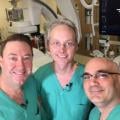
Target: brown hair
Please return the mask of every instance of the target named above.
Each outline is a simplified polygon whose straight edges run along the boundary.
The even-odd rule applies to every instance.
[[[32,43],[30,39],[27,35],[16,33],[18,34],[13,34],[7,37],[7,39],[2,42],[1,45],[0,55],[3,56],[3,52],[7,43],[10,42],[16,41],[23,42],[27,43],[29,45],[32,52],[32,56],[33,54]]]

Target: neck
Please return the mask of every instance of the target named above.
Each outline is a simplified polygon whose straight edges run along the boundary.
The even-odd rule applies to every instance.
[[[100,120],[106,120],[109,115],[109,114],[116,106],[116,105],[120,103],[119,99],[116,99],[115,101],[110,104],[100,107],[101,115]]]
[[[22,89],[20,88],[14,88],[10,86],[6,85],[8,84],[3,84],[1,81],[0,86],[0,90],[1,90],[12,99],[18,103],[19,104],[25,103],[24,102]]]
[[[59,82],[63,88],[65,85],[66,87],[66,83],[67,85],[70,81],[72,77],[77,66],[76,64],[72,64],[68,66],[63,68],[64,69],[59,69],[59,67],[58,66],[54,66],[55,72]]]
[[[74,68],[75,69],[77,65],[74,63],[70,63],[72,64],[62,65],[64,66],[60,65],[53,64],[54,69],[57,74],[63,74],[61,75],[65,74],[63,75],[67,74],[70,74],[73,70],[74,72]]]

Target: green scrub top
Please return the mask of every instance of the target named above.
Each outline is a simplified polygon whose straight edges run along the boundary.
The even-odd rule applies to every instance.
[[[35,82],[32,76],[26,81],[26,82],[24,86],[23,85],[24,97],[25,101],[26,99],[26,104],[22,105],[17,104],[17,103],[8,96],[7,95],[6,93],[1,90],[0,91],[0,120],[41,120],[40,110],[39,110],[37,97],[36,86]]]
[[[87,98],[83,89],[83,79],[82,81],[81,76],[83,73],[84,68],[82,65],[78,65],[77,69],[75,70],[74,74],[71,79],[69,83],[63,88],[60,84],[54,71],[51,63],[49,63],[41,67],[35,72],[34,76],[37,82],[38,89],[38,93],[41,98],[41,102],[46,114],[47,118],[50,120],[87,120],[88,116],[91,106],[91,104]]]
[[[120,120],[120,104],[116,106],[109,114],[106,120]],[[101,114],[97,107],[93,108],[93,109],[90,114],[89,119],[90,120],[100,120],[100,116]]]

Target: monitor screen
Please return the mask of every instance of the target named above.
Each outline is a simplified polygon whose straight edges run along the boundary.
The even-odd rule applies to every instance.
[[[107,35],[120,35],[120,0],[101,0],[99,1],[100,3],[100,7],[99,11],[100,11],[99,16],[100,20],[99,18],[99,28],[100,34]]]

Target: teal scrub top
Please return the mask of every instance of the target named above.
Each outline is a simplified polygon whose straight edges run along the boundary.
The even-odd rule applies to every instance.
[[[0,91],[0,120],[41,120],[40,109],[39,111],[38,102],[37,95],[36,86],[35,82],[32,76],[26,81],[26,82],[24,86],[23,87],[24,94],[24,98],[26,102],[26,104],[22,105],[17,104],[17,103],[8,96],[7,95],[6,93],[1,90]]]
[[[41,102],[46,114],[47,118],[47,119],[52,120],[87,120],[89,112],[91,108],[91,104],[87,98],[83,89],[83,79],[82,81],[81,76],[83,73],[84,68],[82,65],[78,65],[77,69],[75,70],[74,74],[71,79],[69,84],[68,84],[63,88],[60,84],[54,71],[51,63],[49,63],[41,67],[35,72],[34,76],[37,82],[38,89],[38,93],[41,98]]]
[[[120,104],[116,106],[109,114],[106,120],[120,120]],[[94,108],[93,108],[90,114],[89,119],[90,120],[100,120],[100,116],[101,114],[97,107],[96,107]]]

